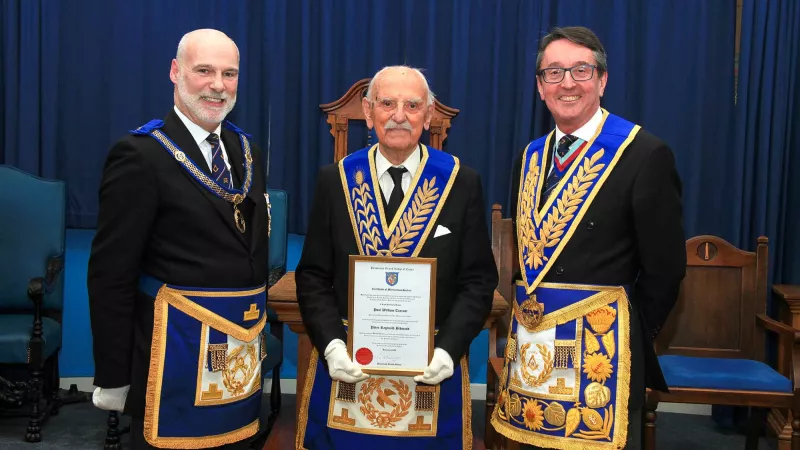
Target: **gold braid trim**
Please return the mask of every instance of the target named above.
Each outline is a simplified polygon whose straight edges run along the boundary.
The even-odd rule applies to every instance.
[[[403,255],[409,252],[408,248],[414,244],[413,240],[423,228],[427,218],[433,211],[436,205],[435,201],[440,197],[438,193],[439,189],[435,187],[436,177],[424,180],[423,184],[417,188],[411,209],[407,209],[402,216],[390,239],[389,248],[389,255]]]
[[[250,342],[257,338],[265,326],[266,320],[266,314],[262,312],[261,318],[251,329],[246,329],[228,320],[193,302],[182,295],[178,294],[179,291],[164,287],[163,286],[158,295],[163,297],[164,300],[177,309],[211,327],[244,342]]]

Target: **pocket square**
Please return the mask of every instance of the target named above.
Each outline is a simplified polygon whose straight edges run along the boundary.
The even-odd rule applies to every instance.
[[[441,225],[438,225],[435,232],[434,237],[434,238],[452,233],[449,229]]]

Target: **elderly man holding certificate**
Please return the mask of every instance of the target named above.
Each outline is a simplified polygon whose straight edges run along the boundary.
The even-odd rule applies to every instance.
[[[297,447],[311,449],[378,448],[472,448],[468,366],[465,355],[489,314],[498,277],[490,245],[480,177],[474,170],[460,165],[458,158],[418,142],[422,132],[430,126],[434,98],[420,70],[397,65],[380,70],[372,80],[362,104],[369,128],[375,128],[379,143],[350,154],[341,161],[320,170],[304,248],[296,273],[298,300],[303,321],[314,346],[306,380],[296,438]]]

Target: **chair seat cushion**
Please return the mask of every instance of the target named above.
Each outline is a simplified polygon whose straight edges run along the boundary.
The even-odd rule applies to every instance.
[[[13,364],[22,364],[28,362],[28,350],[33,328],[33,315],[16,314],[0,315],[0,363]],[[47,317],[42,317],[43,326],[44,352],[43,357],[47,358],[61,346],[61,325],[56,321]]]
[[[707,389],[736,390],[742,390],[776,392],[792,392],[792,386],[790,380],[762,362],[742,359],[710,358],[692,357],[673,355],[659,356],[659,361],[667,383],[670,388],[675,387]]]

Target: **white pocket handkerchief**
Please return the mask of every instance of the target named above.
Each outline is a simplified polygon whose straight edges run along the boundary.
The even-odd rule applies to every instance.
[[[449,229],[441,225],[438,225],[434,235],[434,238],[445,235],[452,233]]]

